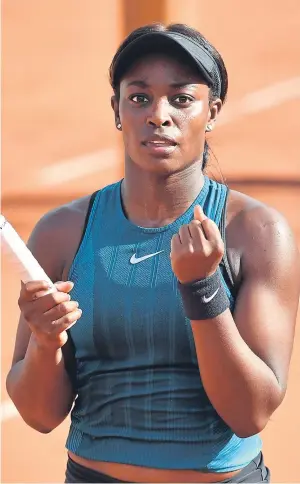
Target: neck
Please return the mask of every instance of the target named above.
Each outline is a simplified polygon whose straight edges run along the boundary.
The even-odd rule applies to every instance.
[[[127,218],[133,223],[140,226],[149,227],[160,227],[171,223],[183,214],[195,200],[204,184],[204,177],[202,171],[202,163],[198,162],[177,173],[163,177],[154,173],[146,172],[131,162],[125,163],[125,176],[122,185],[122,199],[123,205]]]

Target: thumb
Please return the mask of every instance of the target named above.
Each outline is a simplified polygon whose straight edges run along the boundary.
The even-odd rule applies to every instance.
[[[73,289],[74,285],[74,283],[70,281],[59,281],[55,283],[55,286],[57,290],[63,292],[68,293]]]
[[[196,205],[194,208],[194,220],[196,220],[200,222],[201,223],[207,218],[203,211],[202,207],[200,205]]]

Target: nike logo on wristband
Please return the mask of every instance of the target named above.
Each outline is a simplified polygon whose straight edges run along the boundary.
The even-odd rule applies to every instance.
[[[212,301],[217,294],[220,288],[219,288],[209,297],[204,296],[203,298],[203,302],[205,303],[208,303]]]

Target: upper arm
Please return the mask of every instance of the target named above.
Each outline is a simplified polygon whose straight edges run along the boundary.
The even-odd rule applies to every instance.
[[[251,209],[244,217],[239,229],[243,231],[244,246],[241,259],[242,281],[238,294],[234,315],[234,319],[241,335],[253,352],[264,361],[274,373],[282,389],[282,398],[285,393],[293,344],[300,289],[300,263],[299,252],[292,232],[285,219],[274,210],[262,206]]]
[[[28,241],[27,246],[52,281],[56,282],[64,279],[63,275],[66,268],[70,266],[80,240],[84,224],[86,209],[90,197],[85,198],[70,204],[51,211],[42,217],[33,230]],[[21,313],[19,320],[12,363],[12,365],[23,359],[26,353],[31,334],[29,326]]]
[[[57,216],[53,211],[41,218],[41,219],[34,228],[28,241],[27,246],[51,280],[55,282],[61,278],[63,263],[61,251],[57,250],[59,244],[58,235]],[[30,329],[22,314],[20,314],[16,337],[14,352],[12,361],[12,365],[24,358],[27,349],[31,334]]]

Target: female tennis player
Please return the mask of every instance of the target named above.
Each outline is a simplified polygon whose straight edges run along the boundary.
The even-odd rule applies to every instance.
[[[7,379],[8,392],[26,423],[40,432],[49,433],[64,420],[71,410],[71,426],[67,441],[68,459],[65,482],[206,482],[269,482],[270,474],[264,463],[260,433],[283,400],[286,390],[300,287],[299,255],[291,230],[283,217],[273,209],[208,178],[204,173],[208,157],[206,133],[212,130],[226,97],[228,83],[225,65],[219,53],[199,32],[180,24],[167,27],[155,24],[133,31],[119,48],[111,64],[112,104],[116,127],[122,133],[124,144],[125,178],[93,194],[46,214],[37,225],[30,238],[29,247],[51,279],[57,282],[57,292],[45,295],[47,284],[40,280],[22,286],[19,302],[21,313],[12,366]]]

